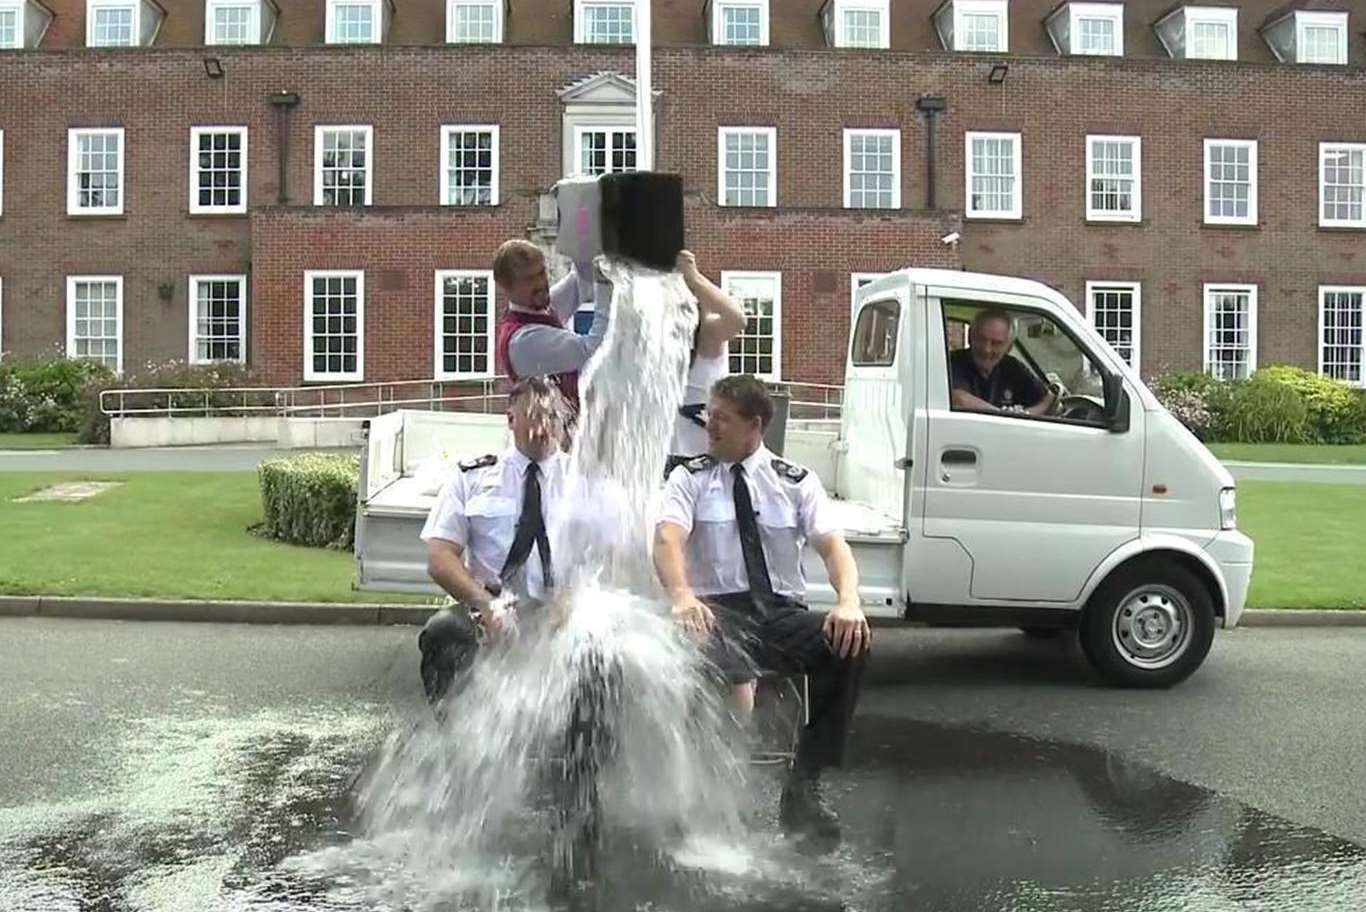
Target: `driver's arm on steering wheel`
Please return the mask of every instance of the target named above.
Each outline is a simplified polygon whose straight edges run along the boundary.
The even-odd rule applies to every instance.
[[[1045,389],[1042,398],[1036,403],[1025,410],[1028,414],[1036,416],[1045,416],[1051,414],[1060,401],[1060,389],[1057,383],[1049,383]]]

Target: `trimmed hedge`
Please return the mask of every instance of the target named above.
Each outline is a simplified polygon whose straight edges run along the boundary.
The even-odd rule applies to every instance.
[[[258,468],[264,518],[253,530],[262,536],[294,544],[350,550],[354,543],[354,526],[359,476],[359,456],[346,454],[302,454],[264,461]]]
[[[114,375],[110,369],[96,361],[67,359],[64,355],[25,360],[6,360],[0,363],[0,433],[72,433],[80,429],[84,415],[83,393],[87,386],[113,383]]]

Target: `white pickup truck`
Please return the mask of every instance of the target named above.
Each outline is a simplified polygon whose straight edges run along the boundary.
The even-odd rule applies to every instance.
[[[1134,372],[1058,292],[1030,280],[954,271],[906,268],[867,285],[857,294],[839,423],[792,421],[786,432],[783,455],[818,472],[835,500],[859,567],[865,611],[871,616],[960,625],[1014,625],[1036,636],[1074,627],[1090,660],[1109,681],[1129,686],[1165,686],[1184,679],[1204,661],[1217,626],[1235,627],[1244,606],[1252,570],[1253,542],[1235,529],[1235,483],[1226,468],[1162,406]],[[432,457],[467,458],[504,446],[503,416],[405,411],[370,420],[362,470],[355,541],[361,589],[437,593],[425,575],[425,552],[417,534],[438,490]],[[1003,311],[1015,328],[1011,356],[1041,384],[1056,384],[1060,392],[1049,415],[959,410],[951,406],[950,352],[967,347],[968,327],[981,310]],[[820,561],[808,554],[807,575],[812,605],[833,598]]]

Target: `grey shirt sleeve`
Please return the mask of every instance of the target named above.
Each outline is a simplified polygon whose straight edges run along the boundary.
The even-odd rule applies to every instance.
[[[523,377],[578,372],[602,343],[609,322],[611,306],[610,293],[596,297],[593,321],[587,335],[579,335],[571,329],[539,325],[528,326],[518,331],[509,342],[508,357],[514,372]],[[581,265],[576,265],[575,270],[551,289],[551,308],[565,321],[571,318],[582,299],[584,279]],[[567,314],[561,314],[567,306]]]

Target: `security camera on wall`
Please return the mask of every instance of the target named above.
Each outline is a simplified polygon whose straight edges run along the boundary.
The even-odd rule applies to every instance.
[[[952,232],[941,237],[941,242],[946,245],[953,246],[959,242],[960,238],[960,234],[957,232]]]

